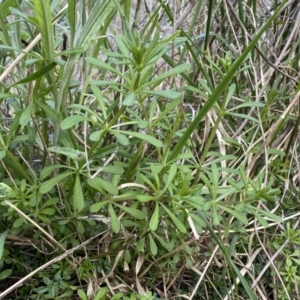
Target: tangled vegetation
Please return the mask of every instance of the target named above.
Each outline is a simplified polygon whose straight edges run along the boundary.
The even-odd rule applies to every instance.
[[[175,1],[85,0],[4,0],[0,5],[0,87],[1,114],[0,155],[1,180],[0,190],[0,299],[144,299],[298,299],[300,284],[299,184],[300,180],[299,145],[299,43],[300,6],[298,1],[222,0]]]

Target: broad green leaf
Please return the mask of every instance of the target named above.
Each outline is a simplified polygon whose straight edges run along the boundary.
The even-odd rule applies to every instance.
[[[110,299],[113,300],[118,300],[123,299],[123,296],[124,294],[120,292],[116,294]]]
[[[150,220],[149,227],[151,231],[156,231],[157,228],[159,223],[159,207],[158,202],[155,202],[155,208]]]
[[[217,226],[220,224],[220,217],[217,210],[216,210],[215,206],[212,207],[213,215],[213,223],[216,227]]]
[[[79,175],[77,174],[75,181],[73,197],[73,206],[76,211],[79,211],[83,209],[84,205],[84,198],[82,190],[82,188]]]
[[[43,205],[43,207],[52,206],[57,203],[59,202],[59,198],[55,197],[57,198],[52,198],[46,201]]]
[[[43,109],[48,117],[52,119],[53,122],[57,122],[60,121],[61,116],[60,113],[44,104],[38,101],[34,102]]]
[[[132,92],[133,93],[131,93],[128,95],[126,97],[123,102],[123,105],[126,106],[133,106],[135,102],[136,98],[136,94]]]
[[[12,269],[7,269],[3,271],[0,273],[0,280],[2,280],[8,277],[12,274]]]
[[[117,45],[119,50],[120,50],[124,57],[130,57],[130,51],[124,42],[123,43],[123,38],[125,38],[121,35],[117,34],[115,40],[115,41]]]
[[[176,176],[177,170],[177,166],[176,164],[172,164],[169,170],[168,176],[166,181],[165,184],[164,188],[161,193],[163,193],[167,190],[169,186],[173,181],[174,177]]]
[[[183,200],[194,208],[199,209],[203,209],[203,206],[205,202],[205,199],[203,197],[199,196],[195,197],[184,198]]]
[[[61,168],[65,168],[69,169],[69,167],[64,165],[52,165],[48,166],[42,169],[40,173],[40,180],[43,180],[44,179],[49,175],[56,170]]]
[[[88,300],[87,296],[83,290],[82,289],[78,289],[77,292],[77,293],[81,300]]]
[[[194,222],[198,223],[200,226],[205,228],[206,226],[206,224],[202,218],[192,213],[189,213],[190,217],[192,218]]]
[[[157,246],[151,234],[149,234],[148,237],[149,237],[150,247],[150,251],[153,256],[156,256],[158,251]]]
[[[44,208],[46,209],[42,209],[42,210],[38,212],[41,214],[50,215],[54,215],[55,214],[55,210],[52,208]]]
[[[222,209],[226,211],[237,219],[245,225],[248,225],[248,220],[244,212],[241,212],[230,208],[224,205],[218,205],[218,208]]]
[[[94,298],[94,300],[101,300],[105,299],[105,297],[107,294],[108,288],[106,287],[102,287],[104,288],[100,288],[97,292],[97,293]]]
[[[141,210],[126,206],[117,204],[118,203],[115,203],[113,204],[119,207],[133,217],[139,220],[145,220],[146,218],[145,214]]]
[[[186,228],[182,222],[175,216],[175,214],[170,211],[164,204],[160,203],[161,207],[162,206],[166,212],[170,217],[175,225],[182,233],[186,233],[187,232]]]
[[[16,219],[13,224],[13,228],[18,228],[22,226],[22,225],[25,221],[26,220],[22,217],[20,217]]]
[[[96,177],[92,179],[88,179],[87,182],[90,186],[101,192],[103,190],[99,190],[99,186],[103,189],[109,193],[113,195],[117,195],[118,193],[118,189],[112,183],[105,180],[99,177]]]
[[[105,131],[103,130],[99,130],[94,132],[89,136],[89,139],[92,141],[98,141],[100,140],[102,136]]]
[[[120,144],[125,146],[129,145],[129,139],[124,135],[120,133],[116,130],[112,130],[111,133],[113,133],[113,134],[117,139]]]
[[[66,118],[61,122],[61,126],[60,126],[62,130],[68,129],[77,124],[81,122],[87,121],[89,122],[93,122],[93,120],[87,117],[79,115],[74,115]]]
[[[3,159],[6,155],[6,150],[2,149],[4,150],[0,150],[0,159]]]
[[[149,124],[149,122],[148,121],[140,120],[140,122],[139,120],[137,124],[140,129],[142,129],[146,128]]]
[[[162,142],[156,139],[156,138],[149,135],[137,132],[133,132],[129,131],[119,130],[119,134],[120,133],[131,136],[135,137],[139,139],[144,140],[153,145],[156,147],[161,147],[163,146]]]
[[[107,108],[106,108],[102,93],[99,88],[95,85],[91,84],[91,88],[99,104],[99,106],[101,110],[102,116],[103,114],[103,119],[105,120],[107,119],[107,115],[106,112]]]
[[[137,200],[141,202],[146,202],[153,201],[157,200],[157,198],[153,196],[143,195],[137,195]]]
[[[5,241],[7,235],[9,231],[9,229],[5,230],[2,234],[1,232],[0,241],[0,261],[2,260],[3,256]]]
[[[169,246],[167,242],[159,235],[154,232],[151,232],[151,234],[155,236],[155,237],[163,247],[167,250],[169,250]]]
[[[29,122],[31,120],[31,116],[33,111],[33,102],[31,101],[24,111],[23,111],[19,122],[21,126],[26,126]]]
[[[42,194],[44,194],[50,191],[54,186],[60,182],[65,178],[72,175],[73,172],[65,172],[67,173],[60,174],[42,183],[40,187],[39,192]]]
[[[0,198],[5,197],[5,198],[9,198],[14,194],[13,189],[4,183],[0,182]]]
[[[54,147],[49,147],[47,150],[50,152],[58,154],[64,155],[75,161],[84,161],[85,159],[85,153],[78,150],[66,147],[52,146]]]
[[[4,0],[6,1],[2,1],[2,3],[0,5],[0,11],[1,13],[3,18],[5,18],[11,14],[10,8],[11,9],[12,7],[16,8],[18,7],[21,0]]]
[[[109,203],[109,201],[101,201],[103,202],[99,202],[94,204],[90,207],[90,212],[94,213],[99,211],[103,208],[102,207]]]
[[[119,233],[120,229],[120,223],[117,216],[111,203],[110,203],[108,208],[110,217],[111,219],[111,226],[114,233]]]

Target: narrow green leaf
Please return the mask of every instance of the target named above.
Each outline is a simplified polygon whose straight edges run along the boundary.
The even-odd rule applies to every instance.
[[[281,223],[283,222],[282,218],[279,216],[269,212],[265,210],[258,208],[254,208],[253,206],[254,211],[256,209],[258,212],[264,215],[269,218],[269,219],[275,221],[273,222]]]
[[[154,91],[145,91],[144,93],[146,94],[153,95],[157,96],[161,98],[165,98],[175,100],[179,98],[182,99],[183,97],[179,92],[173,91],[158,91],[152,90]]]
[[[237,219],[245,225],[248,225],[248,220],[244,212],[240,212],[236,210],[230,208],[224,205],[218,205],[219,208],[222,209],[226,211]]]
[[[161,83],[161,82],[167,78],[178,74],[183,73],[189,70],[191,65],[189,64],[184,64],[177,66],[169,71],[157,77],[151,81],[143,85],[142,85],[141,89],[143,89],[148,86],[151,85],[156,86]]]
[[[35,14],[36,14],[42,38],[44,56],[46,60],[51,60],[53,56],[54,52],[54,38],[52,21],[50,3],[51,2],[47,1],[34,0]]]
[[[151,231],[156,231],[157,228],[159,223],[159,207],[158,202],[155,202],[155,208],[150,220],[149,227]]]
[[[102,207],[109,203],[109,201],[101,201],[103,202],[99,202],[94,204],[90,207],[90,212],[94,213],[99,211],[103,208]]]
[[[119,233],[120,229],[120,223],[116,214],[112,205],[113,204],[109,204],[108,211],[109,209],[109,213],[111,220],[111,226],[114,233]]]
[[[66,118],[61,122],[61,129],[65,130],[70,128],[75,125],[81,122],[87,121],[89,122],[93,122],[92,119],[89,118],[84,116],[78,115],[74,115]]]
[[[226,98],[226,102],[225,106],[226,108],[228,104],[234,94],[236,89],[236,85],[235,84],[231,84],[228,90],[228,92]]]
[[[249,115],[237,113],[229,112],[225,114],[227,114],[233,116],[238,117],[242,119],[247,119],[255,123],[259,123],[259,120]]]
[[[175,159],[186,145],[190,137],[195,130],[199,125],[202,119],[206,116],[208,112],[219,98],[230,82],[235,75],[239,68],[247,57],[256,44],[260,38],[266,31],[273,21],[277,16],[286,1],[282,1],[282,2],[273,14],[261,28],[256,35],[242,53],[232,65],[220,84],[216,87],[211,95],[200,110],[192,122],[181,137],[170,154],[167,161],[171,161]]]
[[[54,61],[46,66],[40,69],[34,73],[19,81],[10,86],[11,87],[16,85],[30,82],[36,80],[40,78],[44,75],[46,74],[56,66],[56,64]]]
[[[44,194],[50,191],[54,186],[65,178],[73,174],[71,173],[73,172],[65,172],[67,173],[60,174],[42,183],[40,187],[39,192],[42,194]]]
[[[171,112],[175,108],[182,102],[182,98],[180,97],[179,97],[166,106],[165,110],[159,113],[158,117],[153,121],[153,124],[157,124],[158,123],[165,118],[167,114]]]
[[[254,107],[260,108],[263,107],[267,106],[263,103],[259,102],[247,102],[243,103],[239,105],[235,106],[232,108],[226,111],[228,112],[236,110],[241,108]]]
[[[47,150],[50,152],[64,155],[75,161],[81,161],[85,160],[85,153],[78,150],[66,147],[63,147],[56,146],[52,147],[49,147]]]
[[[70,46],[72,47],[74,46],[74,42],[76,27],[76,0],[68,0],[68,13],[67,15],[69,20],[70,36]]]
[[[84,206],[84,198],[82,190],[82,188],[80,180],[78,173],[75,180],[75,181],[73,197],[73,205],[75,210],[78,211],[82,210]]]
[[[123,74],[113,67],[106,63],[101,61],[98,59],[90,57],[85,58],[85,60],[89,63],[98,67],[103,70],[107,70],[125,79]]]
[[[160,203],[160,204],[164,209],[166,212],[170,217],[174,223],[175,225],[182,233],[186,233],[187,232],[186,228],[182,222],[175,216],[176,215],[172,213],[164,204]]]
[[[223,253],[225,257],[226,261],[229,265],[234,271],[240,280],[247,293],[247,294],[250,298],[250,300],[257,300],[257,298],[251,288],[249,284],[229,256],[228,252],[224,246],[222,242],[218,237],[214,231],[214,229],[209,222],[204,214],[200,209],[198,213],[202,219],[203,219],[206,224],[206,226],[210,233],[212,238],[214,239],[220,248]]]
[[[92,179],[88,179],[87,182],[89,185],[97,190],[99,190],[99,186],[103,189],[109,193],[113,195],[117,195],[118,193],[118,189],[110,182],[106,181],[103,179],[99,177],[96,177]]]
[[[133,217],[139,220],[144,220],[146,219],[145,215],[141,210],[135,209],[135,208],[122,205],[120,205],[116,203],[113,204],[119,207]]]
[[[153,145],[156,147],[161,147],[163,146],[162,142],[156,139],[156,138],[149,135],[137,132],[129,131],[119,130],[119,133],[123,133],[123,134],[135,137],[139,139],[144,140]]]

